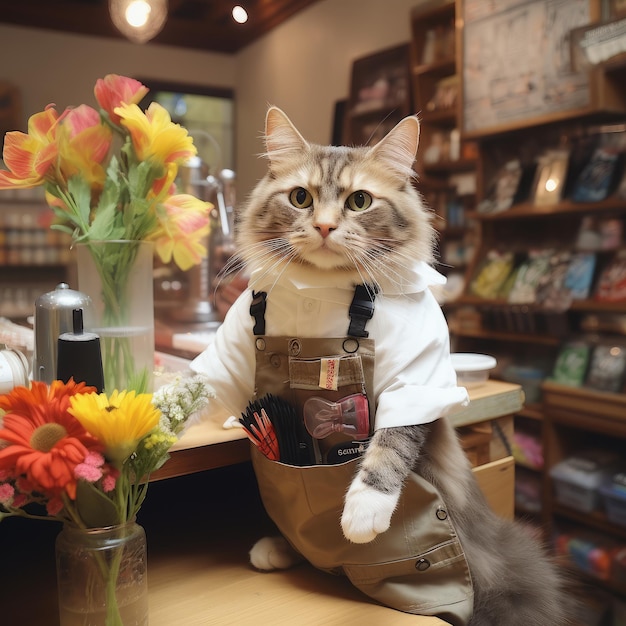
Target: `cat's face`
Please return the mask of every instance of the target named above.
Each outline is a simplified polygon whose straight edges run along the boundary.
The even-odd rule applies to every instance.
[[[419,125],[416,118],[406,118],[375,146],[354,148],[321,146],[306,142],[281,110],[271,107],[266,119],[266,140],[269,171],[255,189],[242,213],[238,229],[238,242],[241,254],[251,266],[293,261],[315,267],[324,271],[358,271],[365,281],[376,281],[387,272],[416,260],[432,261],[433,237],[430,213],[426,210],[412,184],[412,168],[419,137]]]

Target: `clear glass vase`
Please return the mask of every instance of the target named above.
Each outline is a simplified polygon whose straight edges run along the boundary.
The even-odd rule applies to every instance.
[[[65,524],[56,541],[56,557],[60,626],[143,626],[149,624],[148,603],[146,536],[144,529],[133,520],[121,525],[103,528],[83,529]]]
[[[99,335],[101,344],[105,391],[109,394],[116,390],[134,390],[139,393],[152,392],[155,348],[154,328],[153,271],[153,244],[149,242],[120,240],[116,241],[91,241],[77,245],[78,279],[78,289],[92,299],[92,306],[85,313],[85,329]]]

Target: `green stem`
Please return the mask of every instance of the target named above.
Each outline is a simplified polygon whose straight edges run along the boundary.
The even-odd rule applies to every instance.
[[[90,242],[85,243],[93,260],[94,265],[100,279],[103,305],[103,314],[102,323],[103,327],[128,332],[127,305],[125,299],[133,295],[128,293],[128,285],[130,274],[134,269],[139,249],[139,242],[116,246],[117,242]],[[146,392],[151,373],[144,368],[138,371],[136,365],[131,336],[109,336],[101,335],[105,388],[108,394],[114,390],[133,389],[139,393]]]
[[[105,586],[106,608],[105,626],[124,626],[119,607],[116,591],[120,568],[121,560],[123,555],[124,547],[123,543],[114,549],[113,557],[108,565],[105,553],[98,551],[91,552],[97,566],[99,573],[99,577],[97,580],[90,577],[86,584],[88,590],[93,586],[99,584],[99,580],[103,581]],[[72,523],[78,528],[84,530],[89,530],[77,513],[66,495],[62,495],[65,505],[65,509],[68,513]],[[120,528],[120,537],[123,538],[128,528],[127,524],[123,522]],[[126,520],[125,516],[120,519]]]

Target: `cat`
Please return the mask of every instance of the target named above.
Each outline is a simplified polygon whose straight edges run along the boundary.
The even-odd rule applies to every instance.
[[[416,115],[403,119],[374,147],[323,146],[307,142],[286,115],[274,106],[267,112],[265,137],[269,169],[237,215],[236,232],[239,254],[226,271],[239,269],[242,263],[258,271],[250,276],[253,290],[258,279],[269,284],[269,299],[291,267],[296,266],[323,287],[343,278],[376,286],[381,306],[394,299],[386,290],[399,292],[396,298],[409,307],[416,301],[425,305],[433,298],[428,289],[418,296],[401,294],[409,266],[431,267],[436,263],[433,215],[416,189],[413,166],[418,146],[420,125]],[[442,495],[466,556],[474,588],[474,609],[467,626],[557,626],[568,623],[563,579],[536,538],[522,525],[493,515],[472,474],[470,464],[445,413],[462,402],[455,383],[441,383],[449,400],[439,414],[414,422],[399,419],[399,424],[376,428],[346,494],[340,523],[344,538],[355,544],[367,544],[388,530],[407,477],[412,470],[435,486]],[[195,360],[192,368],[208,374],[217,385],[230,385],[228,393],[251,396],[253,373],[244,361],[216,363],[215,351],[243,351],[250,325],[246,304],[232,314],[247,330],[234,340],[217,336],[214,351],[208,351]],[[282,537],[265,537],[250,550],[251,565],[261,570],[284,569],[303,559]],[[437,367],[447,367],[449,337],[445,334],[437,343]],[[281,313],[286,317],[292,313],[285,308]]]

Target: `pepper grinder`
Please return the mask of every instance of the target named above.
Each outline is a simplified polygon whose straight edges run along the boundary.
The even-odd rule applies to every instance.
[[[83,309],[73,309],[73,332],[63,333],[58,337],[57,366],[57,378],[67,383],[71,377],[76,382],[84,382],[90,386],[96,387],[98,394],[104,390],[104,380],[101,353],[100,338],[96,333],[84,332],[83,323]]]
[[[54,290],[38,297],[35,303],[35,321],[34,325],[35,335],[32,375],[34,380],[50,383],[57,378],[57,351],[58,337],[62,334],[71,331],[73,327],[72,310],[79,308],[86,312],[91,306],[91,299],[85,294],[71,289],[67,283],[59,283]]]

